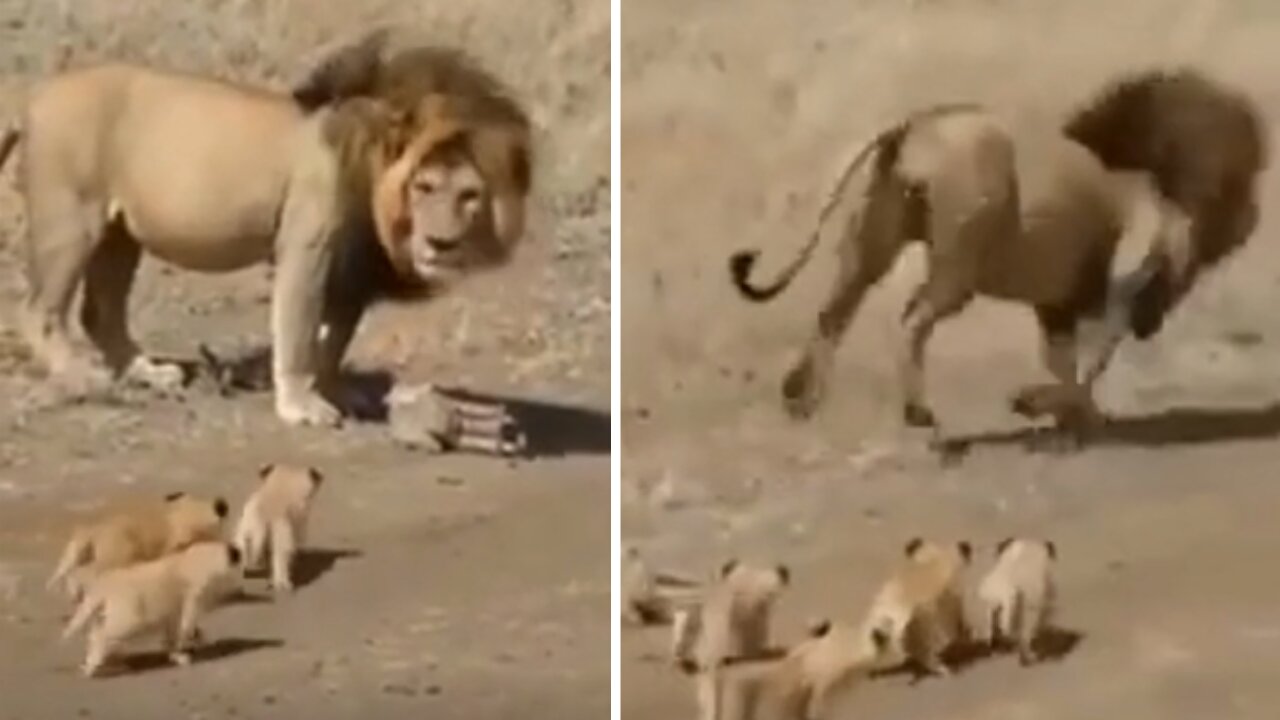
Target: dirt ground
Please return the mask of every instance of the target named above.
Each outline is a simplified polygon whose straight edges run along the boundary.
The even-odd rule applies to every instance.
[[[339,432],[283,428],[275,419],[268,394],[244,394],[225,399],[198,389],[179,400],[136,396],[112,405],[48,406],[11,327],[22,285],[19,251],[24,222],[9,170],[0,181],[0,514],[0,719],[273,717],[601,718],[608,709],[609,496],[609,6],[597,0],[518,3],[307,0],[131,0],[0,0],[0,116],[14,116],[30,84],[56,63],[123,57],[282,87],[299,77],[320,49],[379,23],[419,29],[427,40],[466,45],[524,98],[538,128],[539,163],[531,228],[512,268],[478,277],[431,304],[379,308],[355,340],[353,366],[390,369],[409,383],[429,380],[521,401],[512,408],[528,425],[531,457],[514,461],[474,456],[436,457],[397,447],[380,424],[353,425]],[[204,625],[213,643],[190,669],[173,669],[143,657],[133,673],[108,680],[84,681],[76,672],[84,644],[56,642],[65,606],[42,589],[72,522],[107,501],[181,490],[225,495],[237,509],[253,486],[255,469],[271,460],[311,463],[328,476],[311,525],[314,550],[301,563],[305,584],[294,596],[272,603],[259,580],[246,589],[260,600],[219,609]],[[148,260],[133,301],[135,329],[146,347],[190,359],[201,341],[219,349],[266,341],[268,285],[261,269],[217,278],[180,273]]]
[[[1034,451],[1006,399],[1017,387],[1042,378],[1030,312],[985,300],[944,326],[931,343],[928,388],[946,433],[979,439],[959,462],[942,463],[919,436],[901,429],[888,347],[905,294],[921,275],[919,254],[911,254],[870,298],[839,352],[829,403],[808,423],[793,422],[782,413],[778,388],[828,288],[835,259],[828,244],[793,289],[768,306],[748,306],[731,288],[724,261],[739,247],[765,247],[764,273],[778,267],[800,246],[841,166],[872,134],[913,107],[947,101],[982,101],[1001,111],[1055,117],[1118,72],[1163,63],[1191,63],[1246,89],[1270,118],[1280,117],[1275,71],[1280,12],[1264,1],[819,0],[809,2],[652,0],[627,4],[623,14],[622,342],[623,536],[665,568],[703,575],[729,556],[789,563],[795,583],[779,605],[776,638],[793,641],[808,618],[858,619],[905,541],[915,534],[966,538],[979,545],[978,569],[986,569],[995,542],[1017,532],[1047,535],[1060,548],[1061,624],[1079,636],[1060,661],[1023,671],[1012,658],[982,661],[947,680],[878,679],[858,687],[835,717],[1008,719],[1093,718],[1272,718],[1280,698],[1280,581],[1269,560],[1280,548],[1280,527],[1272,520],[1280,461],[1280,246],[1275,243],[1280,182],[1273,171],[1263,177],[1263,219],[1250,246],[1202,283],[1159,337],[1123,347],[1098,394],[1115,421],[1094,447],[1066,456]],[[662,659],[664,631],[626,629],[623,633],[623,718],[693,717],[692,687]]]

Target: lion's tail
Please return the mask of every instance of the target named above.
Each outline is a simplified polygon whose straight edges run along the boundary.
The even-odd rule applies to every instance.
[[[91,591],[85,594],[82,598],[74,613],[65,626],[61,636],[63,641],[68,640],[81,631],[84,627],[98,612],[104,605],[103,598],[96,592]]]
[[[806,264],[817,245],[828,218],[844,196],[846,186],[859,168],[876,152],[904,136],[907,126],[903,123],[881,133],[860,149],[856,156],[847,164],[820,213],[817,224],[801,251],[773,281],[765,285],[754,285],[749,278],[760,255],[760,250],[744,250],[734,253],[729,260],[729,269],[734,285],[745,298],[754,302],[768,301],[783,291]]]
[[[46,589],[51,589],[68,575],[75,568],[87,562],[91,559],[92,544],[87,536],[77,532],[73,536],[68,543],[54,572],[46,583]]]
[[[10,156],[16,148],[22,137],[22,128],[16,123],[12,123],[0,133],[0,169],[2,171]]]

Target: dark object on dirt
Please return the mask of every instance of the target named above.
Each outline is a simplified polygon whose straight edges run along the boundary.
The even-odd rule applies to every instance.
[[[204,343],[198,346],[201,363],[197,377],[203,376],[213,382],[219,395],[227,398],[238,391],[249,392],[263,392],[271,390],[271,355],[269,347],[242,348],[229,357],[220,357]]]
[[[435,452],[466,451],[504,456],[514,456],[523,453],[526,447],[525,438],[519,426],[501,403],[464,400],[443,395],[431,384],[394,387],[387,397],[388,421],[393,439],[407,446]]]

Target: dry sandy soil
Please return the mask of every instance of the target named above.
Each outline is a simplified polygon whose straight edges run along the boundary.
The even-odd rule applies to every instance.
[[[981,436],[961,462],[941,463],[919,436],[900,430],[887,345],[906,292],[921,275],[919,255],[909,256],[865,306],[839,354],[830,401],[810,423],[792,422],[780,410],[779,385],[830,283],[833,253],[828,245],[792,291],[768,306],[747,306],[730,287],[724,261],[740,246],[765,247],[767,269],[777,268],[800,245],[842,163],[876,131],[911,108],[937,102],[976,99],[1004,111],[1055,117],[1117,72],[1159,63],[1192,63],[1248,90],[1269,117],[1280,118],[1275,71],[1280,12],[1268,2],[1024,0],[815,0],[801,4],[779,0],[653,0],[628,4],[623,13],[622,341],[623,535],[667,568],[705,574],[728,556],[787,562],[794,572],[794,587],[782,601],[775,633],[783,642],[799,637],[805,619],[826,616],[856,621],[905,540],[916,534],[967,538],[979,545],[981,569],[1000,537],[1025,531],[1053,537],[1061,551],[1062,624],[1080,636],[1060,661],[1024,671],[1011,658],[980,661],[953,678],[911,684],[901,676],[865,683],[836,717],[1042,720],[1050,718],[1272,718],[1280,701],[1280,582],[1269,559],[1280,549],[1280,526],[1274,522],[1280,463],[1280,244],[1280,179],[1272,172],[1263,179],[1263,220],[1250,246],[1203,283],[1156,340],[1124,347],[1098,394],[1115,421],[1098,444],[1071,456],[1033,451],[1005,402],[1014,388],[1041,378],[1031,314],[1017,307],[982,301],[934,336],[929,387],[946,434]],[[655,630],[623,631],[623,717],[632,720],[694,715],[693,690],[661,658],[665,634]]]
[[[430,380],[526,401],[515,407],[529,423],[531,457],[512,462],[476,456],[431,456],[394,446],[381,424],[354,425],[340,432],[284,429],[275,420],[268,394],[243,394],[227,399],[197,388],[183,399],[133,397],[112,405],[48,406],[12,331],[11,314],[23,285],[18,257],[24,221],[9,171],[0,183],[0,503],[0,719],[273,717],[600,718],[608,711],[609,474],[609,7],[599,0],[510,3],[494,0],[450,4],[384,0],[359,2],[294,0],[86,1],[4,0],[0,2],[0,116],[17,113],[28,86],[56,63],[123,57],[282,87],[299,77],[320,49],[383,22],[421,30],[428,40],[466,44],[525,99],[538,126],[541,157],[532,227],[515,267],[479,278],[433,304],[379,309],[356,341],[355,366],[392,369],[406,381]],[[255,468],[270,460],[312,463],[330,478],[315,510],[312,554],[302,563],[306,584],[292,597],[272,603],[259,583],[247,587],[260,601],[222,608],[205,623],[214,645],[189,669],[177,670],[143,659],[134,673],[93,683],[77,676],[84,645],[55,641],[66,608],[42,587],[72,523],[107,500],[181,490],[223,494],[237,506],[252,488]],[[145,346],[192,358],[200,341],[222,349],[266,340],[268,286],[262,270],[214,278],[182,274],[148,260],[134,298],[135,326]]]

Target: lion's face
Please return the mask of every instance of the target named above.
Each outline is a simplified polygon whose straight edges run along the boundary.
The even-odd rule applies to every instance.
[[[502,162],[512,157],[523,160],[523,145],[505,153],[504,134],[468,132],[456,124],[441,121],[424,129],[381,174],[374,191],[375,218],[380,239],[394,267],[403,278],[425,285],[438,287],[456,279],[469,270],[502,265],[508,258],[513,245],[522,233],[526,185],[507,178],[516,170]]]
[[[414,273],[423,283],[436,284],[452,280],[475,259],[474,247],[482,240],[484,212],[489,203],[489,195],[485,181],[473,164],[465,159],[454,157],[424,164],[411,175],[404,190],[406,197],[404,221],[409,223],[402,241]]]

